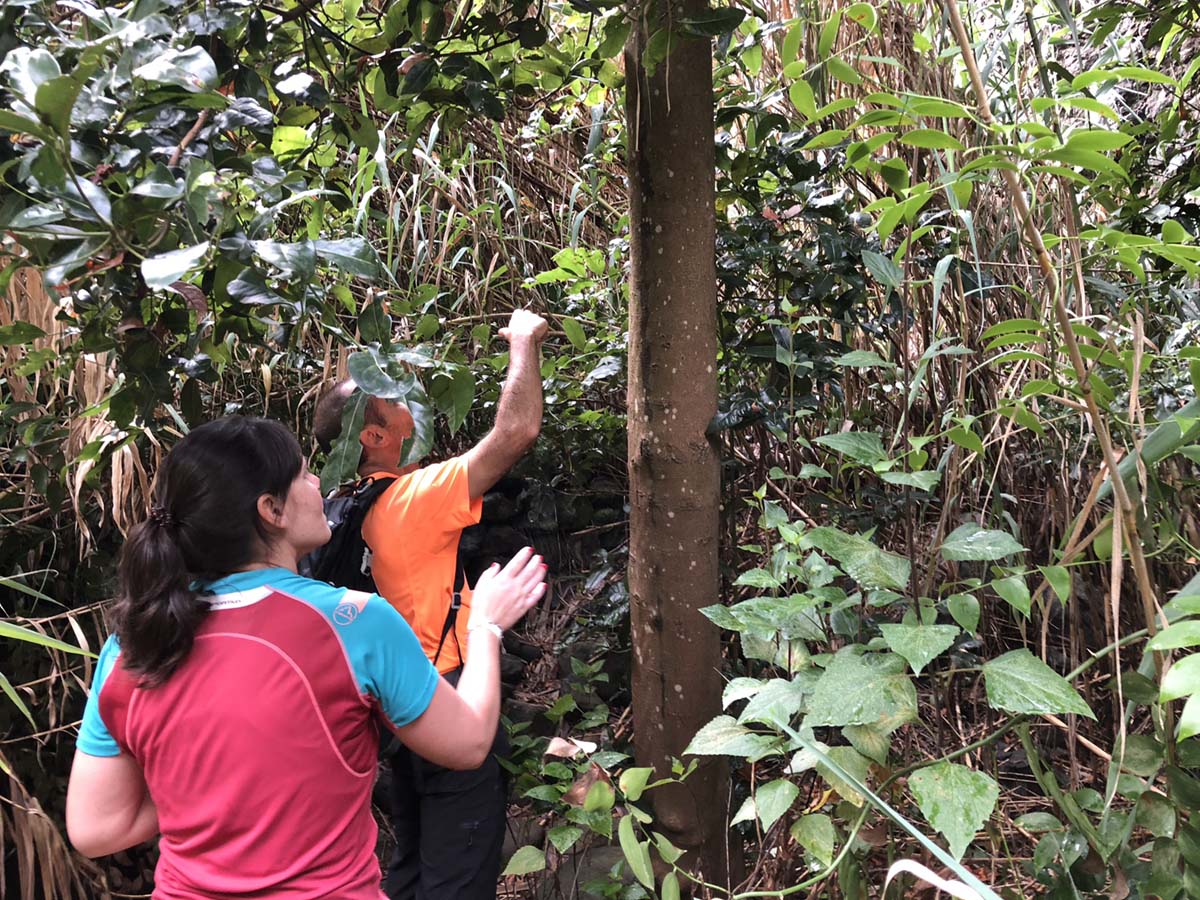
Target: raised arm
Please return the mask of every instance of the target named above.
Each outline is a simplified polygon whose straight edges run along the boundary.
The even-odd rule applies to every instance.
[[[520,458],[532,446],[540,431],[543,404],[540,368],[540,345],[547,332],[547,321],[530,311],[518,309],[513,312],[508,327],[500,330],[499,335],[509,342],[509,363],[506,381],[502,390],[493,427],[485,437],[466,454],[468,465],[468,487],[472,500],[484,495]]]

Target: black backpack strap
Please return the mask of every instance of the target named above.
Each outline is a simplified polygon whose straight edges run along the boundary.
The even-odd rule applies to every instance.
[[[436,666],[446,640],[451,633],[455,633],[455,640],[457,644],[456,622],[459,610],[462,605],[461,591],[465,585],[465,575],[460,542],[456,555],[456,565],[455,577],[451,600],[446,616],[437,648],[432,662]]]

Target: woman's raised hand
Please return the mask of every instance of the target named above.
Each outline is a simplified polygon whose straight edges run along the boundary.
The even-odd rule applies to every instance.
[[[522,618],[545,594],[545,578],[547,567],[540,556],[535,554],[533,548],[527,546],[520,551],[502,568],[496,563],[481,575],[473,591],[468,629],[492,623],[506,630]]]

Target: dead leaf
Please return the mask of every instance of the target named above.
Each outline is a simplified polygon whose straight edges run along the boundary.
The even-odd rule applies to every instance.
[[[562,800],[571,805],[581,808],[591,788],[598,781],[604,781],[611,786],[613,781],[605,770],[593,762],[586,771],[579,776],[568,791],[563,795]]]
[[[581,754],[590,754],[596,752],[597,744],[593,742],[579,740],[572,738],[555,737],[550,742],[543,755],[567,759],[573,759]]]

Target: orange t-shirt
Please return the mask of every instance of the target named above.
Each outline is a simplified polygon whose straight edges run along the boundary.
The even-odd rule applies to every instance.
[[[430,661],[434,659],[452,598],[455,578],[458,542],[462,529],[480,522],[482,499],[469,497],[467,460],[461,456],[402,475],[376,500],[364,521],[362,535],[372,554],[372,572],[379,594],[388,600],[412,627]],[[464,584],[455,633],[447,635],[435,666],[443,674],[462,665],[471,598],[470,588]],[[371,477],[389,477],[386,472]]]

